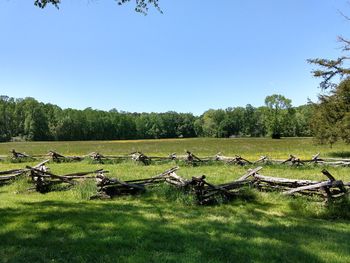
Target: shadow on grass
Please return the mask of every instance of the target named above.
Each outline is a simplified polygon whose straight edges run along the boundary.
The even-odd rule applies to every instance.
[[[310,225],[305,219],[296,220],[285,217],[276,217],[266,214],[263,210],[268,210],[269,204],[250,204],[243,209],[236,209],[243,204],[235,201],[234,206],[224,205],[220,208],[214,207],[187,207],[161,202],[142,202],[128,198],[127,202],[93,202],[75,203],[59,201],[22,202],[19,209],[0,209],[1,228],[0,233],[0,257],[2,262],[170,262],[325,262],[317,252],[307,248],[309,244],[317,242],[324,244],[330,254],[339,252],[344,258],[350,256],[348,248],[349,232],[328,228],[328,222],[314,222]]]
[[[309,198],[303,197],[298,197],[292,198],[288,200],[288,204],[290,209],[290,215],[294,216],[312,218],[316,218],[329,220],[333,220],[337,219],[342,220],[350,220],[350,199],[349,195],[341,197],[343,198],[331,200],[326,203],[321,201],[322,199],[309,200]]]

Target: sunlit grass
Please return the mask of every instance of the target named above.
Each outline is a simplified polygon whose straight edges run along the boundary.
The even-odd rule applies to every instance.
[[[267,138],[244,138],[226,139],[204,138],[195,138],[193,139],[174,139],[152,140],[116,141],[95,141],[73,142],[24,142],[0,143],[0,155],[9,155],[10,149],[15,149],[20,152],[25,152],[30,155],[46,154],[50,150],[54,150],[66,155],[85,155],[94,151],[109,155],[127,155],[136,151],[141,151],[148,155],[154,155],[167,156],[171,153],[184,154],[186,150],[190,150],[200,156],[213,156],[219,152],[225,155],[240,155],[252,160],[257,160],[262,155],[266,155],[272,158],[279,158],[284,159],[288,158],[289,154],[293,154],[303,158],[308,158],[317,153],[321,153],[321,156],[343,156],[350,151],[349,146],[343,143],[337,143],[331,148],[327,145],[319,145],[315,144],[312,138],[284,138],[280,140],[275,140]]]
[[[116,198],[106,201],[99,200],[89,201],[88,197],[96,190],[92,181],[84,183],[64,191],[55,191],[44,194],[26,190],[32,185],[24,178],[10,185],[0,187],[0,262],[335,262],[350,262],[350,228],[349,201],[345,200],[343,204],[326,205],[319,200],[302,197],[295,198],[283,196],[278,193],[263,193],[249,188],[242,196],[228,202],[221,202],[217,205],[202,207],[195,204],[192,197],[166,186],[155,187],[140,195]],[[3,154],[11,148],[33,154],[43,153],[54,146],[56,150],[65,154],[84,154],[98,149],[103,153],[124,154],[137,149],[146,153],[164,155],[184,149],[189,149],[201,156],[215,154],[218,150],[227,155],[238,153],[249,158],[258,157],[263,149],[277,157],[285,157],[290,153],[309,155],[320,151],[325,154],[336,151],[346,151],[346,145],[340,144],[331,149],[325,146],[315,146],[310,139],[292,139],[277,141],[258,139],[219,140],[213,139],[188,139],[190,140],[129,142],[86,142],[56,143],[0,144],[0,153]],[[139,165],[131,162],[116,164],[94,164],[90,162],[49,163],[52,172],[57,174],[104,169],[111,172],[106,175],[124,180],[154,176],[176,165],[174,162],[148,166]],[[243,175],[250,166],[246,167],[223,165],[214,165],[191,167],[181,164],[178,175],[188,178],[205,174],[209,183],[222,183],[234,180]],[[273,165],[263,167],[262,175],[318,180],[325,180],[321,167],[294,167]],[[339,180],[350,181],[350,168],[340,168],[328,167],[327,169]],[[37,162],[23,163],[0,162],[0,170],[22,168]]]

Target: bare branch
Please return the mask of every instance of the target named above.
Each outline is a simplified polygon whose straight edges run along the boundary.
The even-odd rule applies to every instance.
[[[342,11],[338,10],[338,11],[342,17],[343,16],[346,20],[350,20],[350,17],[344,14]]]
[[[338,36],[338,41],[344,44],[342,50],[345,51],[350,51],[350,40],[347,39],[341,36]]]

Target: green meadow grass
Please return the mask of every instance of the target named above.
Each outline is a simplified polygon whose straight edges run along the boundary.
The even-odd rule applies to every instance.
[[[202,207],[195,205],[191,198],[166,186],[156,187],[141,195],[121,197],[106,201],[86,199],[96,191],[92,182],[86,182],[71,189],[42,194],[26,190],[30,185],[26,179],[19,179],[13,184],[0,187],[0,262],[335,262],[350,262],[350,209],[349,200],[341,204],[326,205],[318,200],[304,197],[285,197],[278,193],[264,193],[249,189],[239,198],[219,205]],[[85,154],[92,151],[99,151],[106,154],[123,154],[139,150],[151,155],[155,154],[165,156],[172,152],[182,153],[186,148],[200,156],[213,155],[220,151],[226,155],[237,154],[254,159],[264,153],[277,158],[287,157],[290,152],[305,158],[320,151],[324,156],[348,151],[348,146],[339,143],[332,148],[314,145],[311,139],[283,139],[278,141],[266,139],[188,139],[178,140],[105,142],[29,143],[12,143],[0,144],[0,154],[6,154],[12,148],[32,154],[40,154],[53,149],[65,154]],[[145,166],[129,162],[117,164],[92,164],[86,161],[78,163],[48,163],[52,173],[61,174],[79,171],[88,171],[103,168],[111,172],[109,176],[125,180],[153,176],[176,165],[174,162]],[[181,165],[178,175],[188,178],[205,174],[209,182],[222,183],[236,179],[245,173],[249,167],[218,165],[191,167]],[[260,173],[265,175],[318,180],[326,179],[321,173],[322,167],[265,166]],[[337,179],[350,181],[350,168],[328,168]],[[20,163],[0,162],[0,170],[19,168],[36,163]]]
[[[173,139],[151,140],[117,141],[93,141],[71,142],[22,142],[0,143],[0,155],[9,155],[10,149],[15,149],[20,152],[25,152],[30,155],[45,154],[50,150],[54,150],[67,155],[83,155],[94,151],[109,155],[107,154],[125,155],[137,151],[141,151],[147,155],[156,155],[167,156],[171,153],[183,154],[187,149],[201,156],[212,156],[220,152],[225,155],[232,155],[236,154],[241,155],[247,158],[257,159],[262,155],[267,155],[273,158],[286,158],[290,154],[294,154],[302,158],[309,158],[313,155],[320,152],[322,156],[331,156],[350,157],[350,146],[343,143],[337,143],[331,148],[327,145],[319,145],[315,144],[312,138],[284,138],[280,140],[275,140],[267,138],[245,138],[227,139],[205,138],[196,138],[192,139]]]

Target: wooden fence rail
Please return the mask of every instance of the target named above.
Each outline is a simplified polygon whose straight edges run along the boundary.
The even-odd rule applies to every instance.
[[[176,173],[180,168],[177,166],[172,168],[150,178],[137,179],[124,181],[122,179],[105,176],[109,172],[102,169],[91,171],[70,173],[70,174],[59,175],[52,173],[46,165],[51,160],[45,160],[32,167],[27,165],[25,169],[16,169],[5,171],[0,171],[0,184],[7,184],[13,182],[20,176],[27,176],[33,184],[32,188],[41,193],[45,193],[51,191],[53,187],[59,184],[64,184],[67,188],[72,187],[84,180],[95,180],[98,191],[92,198],[111,198],[117,196],[144,193],[148,188],[163,184],[168,184],[188,194],[193,194],[196,198],[198,204],[209,204],[214,202],[219,198],[229,199],[240,195],[241,191],[247,187],[255,188],[261,191],[279,191],[285,195],[316,195],[328,200],[342,197],[347,195],[350,186],[350,182],[343,183],[343,181],[338,180],[325,169],[321,172],[328,180],[315,181],[306,179],[294,179],[266,176],[259,173],[264,167],[257,167],[253,169],[249,169],[247,173],[232,181],[221,184],[216,184],[210,183],[205,175],[194,177],[187,179],[180,176]]]
[[[211,163],[224,163],[230,165],[283,165],[300,166],[311,165],[340,167],[350,167],[350,159],[338,158],[321,158],[319,153],[310,157],[310,159],[302,159],[292,154],[284,159],[274,159],[264,155],[256,160],[249,160],[240,155],[230,156],[225,156],[219,153],[211,157],[200,157],[189,151],[186,151],[184,155],[177,155],[176,153],[172,153],[168,156],[148,156],[141,152],[135,152],[124,155],[104,155],[98,152],[92,152],[86,155],[80,156],[66,156],[54,151],[50,151],[44,155],[39,155],[31,156],[25,153],[18,152],[13,149],[11,150],[12,156],[0,156],[0,160],[5,159],[13,161],[27,162],[37,160],[49,158],[55,162],[69,162],[87,160],[98,163],[119,162],[131,160],[137,163],[145,165],[155,164],[161,162],[182,161],[186,164],[196,166]]]

